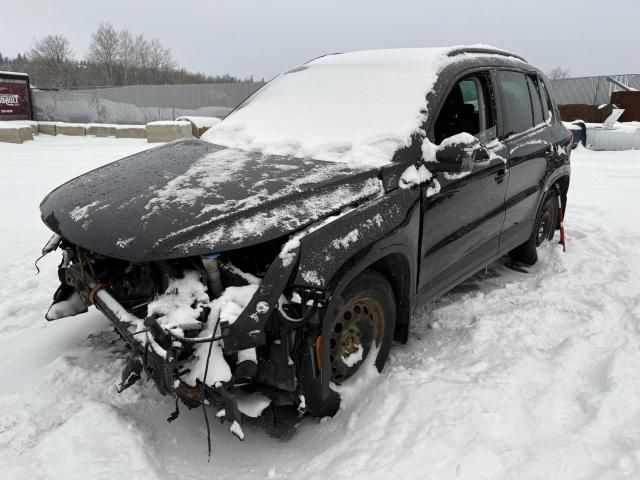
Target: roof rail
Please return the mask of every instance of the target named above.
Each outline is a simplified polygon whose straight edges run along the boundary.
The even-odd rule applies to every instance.
[[[456,56],[462,54],[484,54],[499,55],[507,57],[512,57],[522,61],[528,63],[523,57],[507,51],[489,47],[462,47],[453,50],[448,53],[448,56],[451,57]]]

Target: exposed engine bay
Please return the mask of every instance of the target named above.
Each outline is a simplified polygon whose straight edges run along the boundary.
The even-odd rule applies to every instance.
[[[63,258],[58,270],[60,284],[46,318],[50,321],[85,312],[92,304],[107,317],[132,350],[123,372],[119,391],[126,389],[142,378],[152,379],[161,394],[174,396],[190,408],[211,404],[218,408],[217,417],[230,423],[230,431],[243,440],[242,415],[257,416],[271,403],[295,405],[302,414],[305,408],[305,396],[317,394],[320,372],[322,315],[326,301],[321,290],[295,289],[288,285],[297,252],[288,250],[284,241],[273,241],[254,247],[217,254],[151,262],[132,263],[103,256],[74,245],[55,234],[44,248],[43,255],[60,248]]]

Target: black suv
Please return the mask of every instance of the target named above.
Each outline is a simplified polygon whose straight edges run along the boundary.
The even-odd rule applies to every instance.
[[[72,180],[50,193],[41,203],[42,219],[55,234],[43,251],[63,250],[59,287],[47,315],[48,321],[83,312],[92,304],[102,311],[132,348],[120,388],[127,388],[145,371],[163,394],[173,395],[192,407],[208,402],[220,408],[219,415],[232,422],[232,431],[241,437],[242,398],[251,393],[319,415],[333,415],[340,400],[331,385],[348,382],[372,351],[378,370],[383,368],[393,341],[406,342],[412,314],[419,303],[431,301],[505,254],[526,265],[537,262],[536,247],[558,229],[569,186],[571,139],[548,92],[544,75],[518,56],[497,49],[472,47],[464,48],[385,50],[323,56],[274,79],[201,138],[177,141],[122,159]]]

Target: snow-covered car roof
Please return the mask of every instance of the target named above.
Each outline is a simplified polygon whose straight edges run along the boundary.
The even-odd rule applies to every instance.
[[[270,154],[291,156],[349,163],[353,166],[377,167],[390,162],[395,151],[410,144],[412,134],[419,130],[425,118],[427,107],[426,95],[433,89],[439,73],[445,66],[469,55],[509,53],[481,46],[458,47],[371,50],[323,56],[278,76],[255,94],[219,124],[210,129],[202,138],[212,143]]]

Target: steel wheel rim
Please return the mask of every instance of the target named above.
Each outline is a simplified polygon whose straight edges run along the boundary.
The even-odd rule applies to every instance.
[[[550,202],[547,202],[541,214],[540,218],[538,222],[536,234],[536,246],[539,246],[545,239],[549,237],[552,215],[552,206]]]
[[[356,372],[367,356],[374,342],[377,348],[381,345],[384,334],[384,311],[380,302],[370,297],[356,299],[341,308],[334,319],[330,336],[330,360],[332,372],[331,381],[340,384],[347,380]]]

